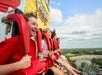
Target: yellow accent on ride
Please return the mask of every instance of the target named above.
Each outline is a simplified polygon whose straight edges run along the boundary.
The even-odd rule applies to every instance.
[[[50,28],[50,15],[49,4],[49,0],[26,0],[26,6],[24,12],[27,13],[31,12],[35,14],[36,12],[38,19],[38,27],[43,29],[48,28]]]

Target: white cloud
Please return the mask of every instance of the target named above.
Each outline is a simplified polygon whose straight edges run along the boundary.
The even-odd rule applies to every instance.
[[[61,48],[66,48],[70,47],[68,48],[81,47],[87,47],[85,48],[92,47],[102,47],[101,45],[102,43],[102,9],[98,9],[94,12],[92,13],[94,14],[74,14],[74,15],[69,17],[65,20],[62,20],[62,21],[61,25],[59,22],[58,25],[54,26],[57,32],[57,34],[61,39]],[[54,17],[55,16],[51,17],[51,21],[53,19],[54,21]],[[52,22],[54,22],[53,20]]]
[[[98,38],[101,38],[102,36],[101,37],[102,33],[102,9],[99,9],[94,12],[96,13],[90,14],[76,14],[73,16],[68,17],[65,21],[64,23],[63,21],[63,26],[59,27],[56,28],[58,35],[59,36],[64,39],[64,38],[76,40],[80,40],[81,39],[86,40],[90,40]],[[85,33],[83,33],[84,30]],[[79,32],[81,33],[76,33]],[[72,34],[73,33],[75,34]]]
[[[63,18],[63,17],[62,13],[59,9],[50,7],[50,13],[51,23],[58,24],[62,22]]]
[[[54,6],[55,5],[61,6],[60,5],[62,4],[58,1],[56,2],[52,0],[50,4]]]

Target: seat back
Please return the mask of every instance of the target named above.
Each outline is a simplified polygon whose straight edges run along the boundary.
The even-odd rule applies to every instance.
[[[30,30],[27,28],[29,28],[27,23],[23,16],[19,14],[10,14],[8,15],[7,16],[7,20],[10,21],[16,21],[17,22],[19,27],[20,37],[21,37],[24,44],[25,52],[25,53],[29,53],[29,46],[30,36],[29,32],[26,32]]]
[[[18,35],[19,35],[19,30],[18,23],[15,21],[13,21],[12,32],[12,36],[11,34],[12,37]],[[23,15],[24,14],[20,9],[16,8],[14,13]]]

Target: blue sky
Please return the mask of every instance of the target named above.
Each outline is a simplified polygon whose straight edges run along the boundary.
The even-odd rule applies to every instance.
[[[61,38],[61,48],[102,48],[102,0],[50,0],[50,12],[51,10],[50,14],[51,24],[50,22],[51,26],[51,29],[55,28],[58,36],[59,37]]]

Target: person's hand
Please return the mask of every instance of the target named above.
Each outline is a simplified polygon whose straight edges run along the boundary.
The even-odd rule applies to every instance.
[[[44,57],[42,53],[39,53],[38,56],[41,61]]]
[[[56,61],[62,65],[65,66],[69,65],[64,58],[63,60],[61,59],[57,59]]]
[[[54,54],[53,51],[49,51],[48,56],[49,57],[50,57]]]
[[[18,61],[18,65],[17,63],[19,69],[22,69],[27,68],[31,66],[31,56],[25,55],[25,57],[24,55],[20,61]]]

